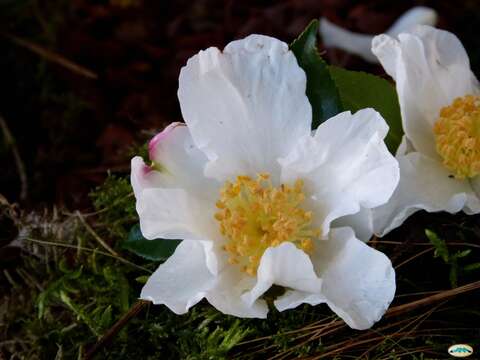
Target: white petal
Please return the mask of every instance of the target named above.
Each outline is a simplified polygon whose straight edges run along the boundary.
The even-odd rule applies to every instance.
[[[476,176],[476,177],[469,180],[470,185],[472,188],[473,194],[476,196],[469,196],[467,202],[467,203],[464,209],[464,212],[470,215],[480,213],[480,176]]]
[[[295,308],[300,305],[305,303],[312,305],[317,305],[321,303],[325,303],[326,301],[325,297],[321,294],[314,294],[306,292],[295,290],[288,290],[285,294],[281,296],[273,302],[275,306],[279,311],[282,311]]]
[[[140,220],[140,226],[143,236],[148,239],[155,239],[159,238],[168,239],[215,239],[218,232],[218,227],[214,219],[214,204],[204,201],[200,201],[189,195],[184,189],[158,188],[149,188],[143,190],[141,194],[137,199],[136,207]]]
[[[371,44],[373,35],[355,33],[336,25],[328,20],[326,17],[321,18],[319,30],[324,46],[329,47],[338,48],[359,56],[368,61],[373,63],[377,62],[377,58],[371,53]]]
[[[377,64],[378,60],[371,50],[371,46],[373,35],[355,33],[340,27],[332,23],[326,18],[321,18],[319,30],[325,47],[330,47],[339,48],[359,56],[368,61]],[[437,18],[435,10],[422,6],[418,6],[410,9],[401,16],[386,32],[389,36],[395,36],[402,32],[412,29],[416,25],[422,24],[427,25],[435,25]]]
[[[448,105],[457,97],[478,93],[478,82],[471,70],[469,60],[466,51],[456,36],[448,32],[425,26],[418,26],[413,32],[400,34],[399,41],[387,35],[380,35],[374,38],[372,45],[372,50],[379,59],[386,72],[395,80],[402,114],[402,119],[404,131],[416,150],[434,158],[439,157],[436,153],[432,127],[438,116],[441,108]]]
[[[413,29],[418,25],[424,25],[435,26],[437,22],[438,18],[437,12],[433,9],[428,7],[420,6],[415,6],[405,12],[402,16],[398,18],[395,22],[386,32],[389,36],[398,36],[400,33],[409,31]]]
[[[268,171],[277,176],[279,171],[275,159],[287,153],[298,138],[310,132],[311,120],[311,107],[306,96],[306,75],[298,65],[295,57],[286,44],[273,38],[257,35],[252,35],[244,39],[229,43],[222,53],[216,48],[210,48],[192,57],[181,71],[178,94],[183,116],[199,149],[205,152],[209,160],[205,173],[222,181],[240,174],[255,175],[260,172]]]
[[[264,300],[258,299],[252,303],[248,303],[242,299],[242,294],[252,288],[255,283],[255,278],[248,276],[240,271],[237,266],[225,266],[223,271],[219,275],[217,279],[216,286],[209,291],[206,297],[210,304],[214,306],[218,310],[225,314],[231,315],[244,318],[267,318],[268,306]]]
[[[141,293],[141,299],[152,301],[155,304],[164,304],[171,310],[177,314],[183,314],[187,312],[189,308],[200,301],[215,283],[215,277],[208,269],[206,263],[205,250],[202,242],[192,241],[183,241],[179,245],[172,256],[155,271],[144,286]]]
[[[468,204],[474,207],[478,200],[468,181],[456,180],[442,164],[417,152],[413,152],[406,155],[398,157],[400,168],[400,183],[389,202],[385,205],[373,210],[373,220],[375,232],[382,236],[403,223],[413,213],[422,209],[429,212],[444,211],[455,213],[461,210]]]
[[[220,185],[216,180],[204,178],[203,169],[207,161],[205,155],[195,147],[187,127],[180,123],[173,123],[151,140],[149,146],[150,158],[153,162],[153,166],[147,166],[139,156],[132,159],[131,181],[136,199],[136,208],[140,218],[140,224],[143,235],[148,239],[164,238],[169,239],[215,239],[219,237],[218,226],[214,220],[214,205],[217,198]]]
[[[194,144],[188,128],[182,123],[176,123],[171,124],[160,133],[155,136],[149,143],[149,157],[161,170],[161,174],[170,180],[163,186],[182,188],[199,197],[206,197],[214,201],[213,197],[218,195],[217,190],[221,185],[215,180],[206,178],[203,174],[204,168],[207,162],[205,154],[198,149]]]
[[[285,242],[275,247],[271,247],[266,250],[261,259],[257,272],[257,281],[254,287],[248,292],[242,295],[242,300],[249,304],[253,304],[262,295],[274,284],[297,290],[313,293],[320,293],[321,281],[316,275],[311,261],[308,255],[307,255],[293,244],[289,242]]]
[[[397,157],[402,156],[415,151],[411,142],[404,134],[402,137],[402,138],[401,142],[398,147],[395,156]]]
[[[350,215],[359,212],[361,207],[370,208],[384,204],[390,197],[398,183],[399,173],[397,161],[389,152],[383,141],[388,129],[386,123],[378,113],[371,109],[364,109],[352,115],[348,112],[342,113],[330,119],[319,126],[314,137],[308,136],[301,138],[297,145],[286,158],[278,160],[282,166],[282,182],[289,183],[299,178],[303,179],[305,183],[305,192],[312,195],[306,202],[308,207],[313,209],[314,215],[314,225],[321,228],[323,237],[327,234],[332,221],[346,215]]]
[[[356,214],[344,216],[336,220],[332,224],[333,228],[345,227],[349,227],[353,229],[356,237],[364,242],[368,242],[374,234],[373,223],[372,209],[361,207],[360,211]]]
[[[322,292],[329,307],[351,327],[355,329],[367,329],[382,317],[393,299],[395,291],[395,272],[389,259],[382,253],[370,247],[363,242],[355,238],[353,231],[347,227],[332,230],[328,241],[319,242],[313,260],[317,271],[323,280],[322,287]]]
[[[141,194],[144,189],[164,186],[166,184],[170,181],[166,175],[159,172],[146,165],[143,160],[139,155],[131,159],[131,174],[130,178],[135,197],[138,198]]]

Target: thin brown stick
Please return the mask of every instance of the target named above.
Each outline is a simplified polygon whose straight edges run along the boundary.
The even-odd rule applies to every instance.
[[[97,79],[98,75],[92,71],[62,56],[42,47],[41,46],[30,41],[10,34],[1,34],[15,44],[26,49],[27,49],[51,62],[55,63],[77,74],[85,77],[91,79]]]
[[[294,334],[299,332],[303,332],[307,330],[314,329],[318,329],[319,327],[323,327],[328,326],[339,320],[334,320],[336,319],[331,320],[331,317],[327,317],[327,318],[317,321],[314,322],[305,327],[299,329],[287,331],[282,333],[282,335],[289,335]],[[237,346],[239,346],[270,339],[273,335],[268,335],[266,336],[265,336],[249,340],[243,341],[237,344]]]
[[[480,289],[480,281],[476,281],[453,289],[444,291],[440,293],[432,295],[428,297],[408,303],[396,306],[387,311],[386,316],[397,316],[403,313],[414,309],[423,306],[439,301],[448,299],[460,294]]]
[[[414,331],[433,313],[440,307],[448,301],[444,301],[426,312],[420,316],[416,317],[405,325],[400,328],[397,332],[401,332],[406,331],[406,329],[415,324],[412,329],[408,330],[407,334],[404,336],[408,336]],[[368,355],[368,354],[381,344],[378,343],[366,350],[360,357],[361,358]],[[399,341],[403,340],[401,338],[397,341],[392,339],[390,335],[386,335],[384,340],[391,340],[395,345],[399,346]],[[373,329],[372,328],[371,332],[376,332],[380,335],[383,335]],[[387,352],[386,348],[384,352]]]
[[[432,354],[443,355],[438,353],[434,351],[434,347],[430,346],[423,346],[425,347],[421,347],[406,351],[407,352],[400,353],[396,353],[395,355],[398,359],[405,358],[406,358],[407,355],[411,355],[417,353],[423,353],[427,352]],[[384,357],[377,360],[381,360],[385,359],[386,360],[391,359],[391,354],[388,354]]]
[[[397,270],[402,266],[423,255],[435,249],[432,247],[430,248],[428,248],[416,254],[399,264],[394,266],[395,270]]]
[[[77,209],[76,214],[76,215],[87,230],[99,243],[102,247],[103,247],[109,252],[116,257],[119,257],[119,254],[108,245],[93,229],[86,221],[80,212]]]
[[[88,360],[93,359],[94,355],[106,344],[113,339],[118,332],[134,317],[138,315],[150,302],[142,300],[138,300],[130,309],[127,313],[114,324],[84,356],[84,360]]]
[[[74,249],[78,251],[85,251],[110,257],[116,260],[151,274],[153,272],[146,268],[136,264],[130,261],[119,256],[115,256],[107,252],[95,249],[88,248],[76,245],[67,244],[47,241],[26,237],[24,237],[21,239],[35,243],[46,246],[51,246],[67,248]]]
[[[371,337],[364,340],[351,342],[353,341],[349,340],[348,339],[348,343],[346,342],[339,343],[326,348],[327,352],[314,357],[311,358],[315,360],[326,358],[332,358],[332,356],[346,349],[354,348],[354,347],[367,344],[373,342],[380,341],[384,340],[384,335],[376,337]],[[393,338],[401,337],[410,338],[414,338],[424,333],[419,330],[414,336],[409,334],[408,330],[404,332],[398,332],[393,334],[389,336]],[[431,337],[437,336],[440,337],[445,337],[445,335],[433,335],[432,333]],[[428,334],[430,330],[428,328],[426,334]],[[333,350],[328,351],[331,347]]]
[[[480,245],[466,242],[448,242],[447,245],[450,246],[467,246],[476,248],[480,248]],[[397,241],[383,241],[378,240],[374,241],[378,244],[395,245],[403,245],[404,243],[405,242]],[[409,245],[424,246],[432,246],[432,244],[431,243],[423,242],[411,242],[413,243],[409,243]]]
[[[19,196],[20,200],[26,200],[28,193],[28,183],[24,164],[22,160],[14,139],[12,135],[4,118],[0,114],[0,127],[4,135],[6,145],[11,147],[12,152],[15,162],[20,180],[21,186],[20,194]]]
[[[435,290],[433,291],[428,291],[412,293],[408,293],[395,295],[395,299],[401,298],[404,297],[416,296],[425,295],[437,294],[440,293],[446,290]]]

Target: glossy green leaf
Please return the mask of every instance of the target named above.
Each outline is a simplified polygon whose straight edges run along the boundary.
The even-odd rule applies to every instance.
[[[300,67],[305,71],[307,79],[307,85],[306,94],[312,107],[312,128],[315,129],[323,122],[335,115],[343,111],[342,103],[338,91],[330,74],[328,66],[319,53],[316,44],[319,24],[318,20],[313,20],[304,31],[289,47],[295,55]]]
[[[173,253],[180,242],[180,240],[164,240],[166,239],[149,240],[145,239],[142,234],[139,225],[134,225],[130,231],[127,240],[123,242],[122,247],[146,259],[156,261],[164,261],[170,257]]]
[[[345,109],[354,112],[364,108],[373,108],[381,114],[388,124],[390,129],[385,141],[390,151],[394,153],[398,147],[401,141],[403,133],[401,121],[400,109],[397,94],[393,85],[383,78],[362,72],[351,71],[336,67],[330,65],[330,71],[340,95],[341,100]]]

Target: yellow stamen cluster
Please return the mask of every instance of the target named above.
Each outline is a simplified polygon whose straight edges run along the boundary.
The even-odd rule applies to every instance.
[[[221,234],[228,240],[223,248],[229,255],[229,263],[239,265],[244,272],[250,275],[255,275],[262,255],[268,247],[277,246],[286,241],[291,242],[307,253],[312,251],[314,246],[313,239],[319,236],[320,231],[311,227],[312,213],[301,208],[305,196],[303,192],[303,181],[298,179],[292,187],[283,184],[278,187],[272,186],[269,174],[263,173],[258,175],[256,180],[246,176],[238,176],[235,182],[226,182],[220,193],[220,198],[216,204],[218,211],[215,215],[215,219],[219,221]]]
[[[441,109],[439,118],[434,125],[433,132],[434,130],[437,151],[443,159],[443,164],[451,171],[456,178],[461,179],[470,178],[480,174],[480,96],[468,95],[464,97],[455,99],[452,104]]]

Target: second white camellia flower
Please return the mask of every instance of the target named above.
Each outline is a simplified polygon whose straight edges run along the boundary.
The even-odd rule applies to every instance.
[[[390,201],[385,205],[373,211],[373,225],[377,234],[382,235],[401,225],[406,218],[418,210],[457,212],[462,210],[469,214],[480,213],[480,89],[477,79],[471,70],[468,55],[458,38],[449,32],[426,26],[419,26],[413,31],[400,34],[397,39],[384,35],[376,36],[372,43],[372,50],[379,59],[386,72],[395,80],[402,116],[403,127],[405,135],[397,153],[401,174],[400,183]]]
[[[399,173],[397,162],[389,153],[383,141],[389,128],[381,116],[371,108],[353,114],[342,113],[325,122],[311,134],[312,109],[306,95],[306,76],[286,44],[270,37],[254,35],[227,45],[223,52],[211,47],[191,58],[181,72],[178,93],[185,124],[173,123],[150,142],[150,165],[146,165],[140,157],[133,158],[131,179],[135,194],[142,233],[146,238],[183,239],[173,255],[151,276],[141,293],[141,298],[165,305],[180,315],[204,297],[221,312],[241,317],[267,317],[268,307],[262,296],[273,284],[286,288],[286,292],[274,302],[279,310],[292,309],[302,303],[316,304],[325,303],[353,328],[366,329],[382,317],[395,293],[395,275],[390,261],[385,255],[357,239],[350,227],[330,228],[334,220],[386,203],[398,183]]]

